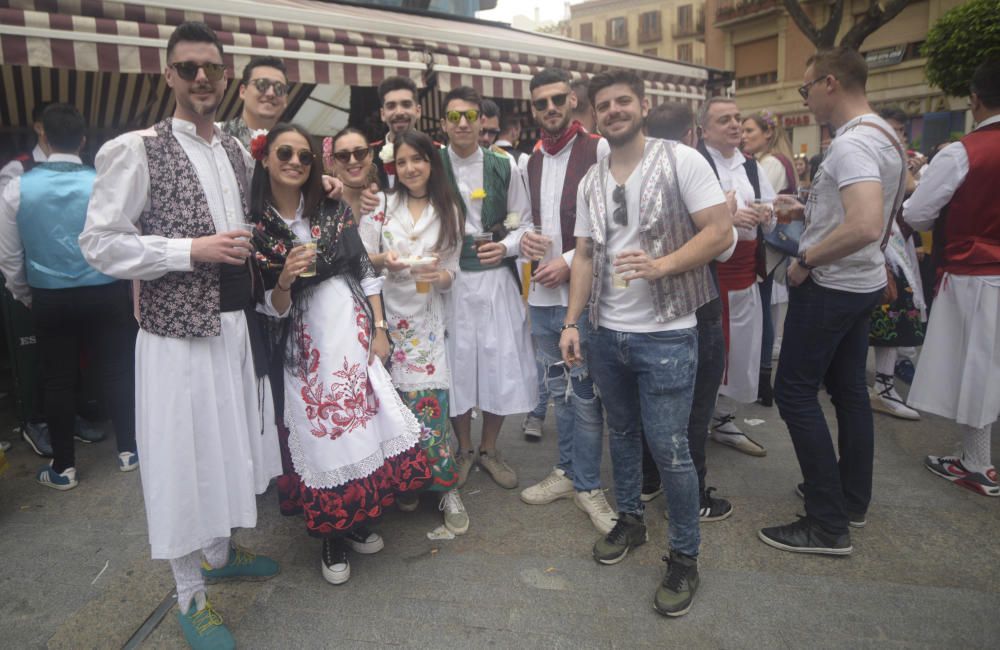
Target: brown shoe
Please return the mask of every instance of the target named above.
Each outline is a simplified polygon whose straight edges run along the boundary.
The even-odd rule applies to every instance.
[[[490,475],[497,484],[506,489],[512,489],[517,487],[518,481],[516,473],[502,458],[501,453],[497,450],[488,451],[486,450],[480,450],[478,462],[481,467]]]

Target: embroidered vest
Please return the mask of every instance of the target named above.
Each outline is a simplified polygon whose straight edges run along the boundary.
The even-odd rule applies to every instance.
[[[170,117],[152,127],[157,135],[143,138],[150,177],[150,209],[139,219],[143,234],[175,238],[194,238],[211,235],[216,232],[201,180],[186,153],[172,132]],[[149,333],[176,338],[217,336],[221,334],[220,301],[220,266],[213,263],[194,263],[193,272],[171,272],[153,281],[141,281],[139,298],[140,326]],[[244,214],[248,214],[247,170],[243,152],[238,142],[230,136],[222,134],[221,141],[238,183]]]
[[[574,232],[576,220],[576,203],[579,184],[585,174],[597,161],[597,151],[599,139],[580,134],[575,138],[571,149],[559,205],[559,213],[563,253],[575,249],[575,241]],[[527,167],[533,221],[534,225],[541,225],[541,183],[544,159],[544,153],[539,149],[532,154]]]
[[[661,257],[680,248],[697,234],[697,229],[682,200],[676,170],[676,142],[647,138],[645,151],[640,165],[641,183],[639,218],[640,242],[642,250],[653,258]],[[680,274],[666,277],[649,284],[657,322],[664,323],[694,312],[717,296],[707,264]],[[583,178],[584,195],[591,217],[591,234],[594,244],[592,289],[589,310],[590,321],[596,328],[599,323],[599,307],[606,262],[606,238],[608,217],[606,188],[608,184],[610,158],[605,158],[592,167]]]
[[[947,207],[947,215],[935,224],[934,241],[935,253],[940,253],[939,274],[947,272],[959,275],[1000,275],[1000,205],[989,190],[1000,176],[1000,123],[995,123],[969,133],[961,140],[969,160],[968,174],[953,196]]]
[[[493,241],[501,241],[507,233],[503,226],[507,211],[507,194],[512,171],[509,160],[504,155],[483,149],[483,188],[486,194],[482,200],[481,219],[483,232],[494,232]],[[481,271],[499,268],[483,266],[478,259],[472,235],[464,235],[460,260],[460,268],[464,271]],[[461,196],[447,148],[441,148],[440,153],[444,166],[456,196]],[[464,221],[466,214],[465,202],[461,199],[460,204]],[[505,258],[501,265],[513,264],[513,258]],[[516,277],[516,267],[512,267]]]
[[[24,251],[27,282],[32,288],[61,289],[108,284],[115,281],[112,277],[102,274],[88,264],[81,253],[78,240],[85,224],[88,206],[96,173],[94,169],[72,162],[40,163],[20,179],[20,201],[17,216],[17,223]]]

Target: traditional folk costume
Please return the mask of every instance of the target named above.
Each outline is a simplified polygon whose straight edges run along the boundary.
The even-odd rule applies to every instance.
[[[256,526],[256,494],[266,488],[270,479],[280,473],[280,460],[268,384],[257,380],[266,369],[266,356],[252,334],[255,297],[261,299],[261,283],[253,264],[238,266],[191,262],[192,239],[228,230],[245,219],[252,160],[239,143],[216,128],[210,143],[197,135],[195,124],[170,117],[147,130],[125,134],[104,145],[96,158],[97,174],[85,229],[79,240],[87,262],[112,277],[141,280],[138,297],[139,332],[136,344],[136,433],[152,558],[171,560],[182,612],[196,593],[205,591],[200,568],[202,552],[211,566],[220,567],[233,552],[229,543],[230,529]]]
[[[911,227],[923,231],[933,225],[939,282],[926,338],[908,400],[910,406],[951,419],[964,426],[962,454],[954,456],[928,456],[924,463],[930,470],[962,486],[985,495],[1000,496],[1000,483],[990,457],[990,429],[1000,416],[1000,320],[1000,208],[990,190],[1000,174],[1000,114],[984,120],[973,132],[942,150],[925,170],[920,185],[904,206],[903,217]]]
[[[367,296],[378,296],[382,283],[371,266],[349,208],[344,202],[325,200],[316,216],[304,217],[301,207],[293,222],[285,220],[269,205],[254,234],[255,250],[268,287],[276,283],[294,239],[319,238],[316,277],[301,277],[292,285],[292,308],[282,327],[272,366],[272,377],[283,383],[283,415],[282,448],[285,472],[279,480],[281,512],[288,515],[304,512],[307,532],[314,537],[332,538],[381,516],[384,508],[393,504],[396,494],[421,489],[430,478],[430,469],[419,443],[421,427],[396,393],[388,372],[377,359],[368,363],[374,323]]]
[[[426,489],[434,491],[447,491],[456,486],[458,479],[448,440],[449,395],[450,375],[445,346],[446,337],[444,295],[434,287],[427,293],[418,293],[409,270],[397,272],[387,272],[383,289],[384,306],[393,348],[390,369],[393,382],[406,404],[422,425],[421,444],[431,469],[433,479]],[[364,216],[359,229],[366,248],[371,255],[395,249],[404,257],[436,254],[439,258],[439,268],[453,275],[457,274],[460,246],[445,252],[434,251],[440,231],[440,220],[430,203],[415,223],[403,194],[387,196],[380,194],[380,206],[372,213]]]
[[[720,398],[713,426],[717,434],[746,436],[733,424],[736,405],[732,402],[753,403],[758,398],[763,320],[761,297],[758,283],[764,276],[762,265],[763,251],[759,228],[749,229],[737,227],[738,239],[735,251],[729,260],[716,266],[720,288],[723,324],[726,343],[726,368],[719,394]],[[776,195],[759,163],[737,151],[728,160],[717,150],[700,142],[698,148],[713,168],[724,192],[735,190],[738,208],[749,207],[755,199],[771,203]],[[764,455],[763,447],[755,442],[748,446],[732,445],[754,455]],[[771,220],[763,229],[768,231],[774,227],[773,214]],[[714,437],[721,442],[725,439]]]
[[[534,358],[518,276],[513,261],[519,250],[520,239],[530,226],[530,208],[524,185],[510,158],[479,148],[467,158],[461,158],[450,147],[441,150],[442,159],[457,194],[462,198],[464,211],[464,238],[459,265],[460,269],[446,302],[447,339],[446,348],[451,371],[450,416],[462,415],[478,405],[483,411],[502,416],[528,412],[536,406],[537,388],[530,378],[535,375]],[[485,267],[478,261],[472,235],[492,231],[494,240],[506,245],[507,257],[499,266]],[[504,227],[505,220],[512,212],[519,224],[513,228]]]

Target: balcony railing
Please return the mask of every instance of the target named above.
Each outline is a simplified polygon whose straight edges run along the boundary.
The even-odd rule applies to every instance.
[[[697,23],[677,24],[673,24],[673,38],[679,38],[693,36],[704,36],[705,32],[704,17],[700,17]]]
[[[662,40],[662,30],[658,24],[654,27],[643,30],[641,28],[638,34],[638,42],[641,43],[657,42]]]
[[[736,0],[738,1],[718,6],[715,18],[717,24],[731,23],[769,13],[776,12],[784,6],[780,0]]]

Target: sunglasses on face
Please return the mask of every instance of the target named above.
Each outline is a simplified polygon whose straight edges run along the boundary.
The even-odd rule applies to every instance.
[[[481,132],[482,134],[491,138],[495,138],[499,136],[500,132],[500,129],[482,129]]]
[[[367,158],[371,152],[370,148],[359,148],[352,150],[345,150],[337,151],[332,154],[334,159],[343,164],[348,164],[353,156],[355,162],[361,162]]]
[[[225,71],[225,65],[217,63],[198,63],[189,61],[171,63],[170,65],[181,79],[188,82],[192,82],[197,78],[199,69],[204,71],[206,79],[211,82],[218,82],[224,77]]]
[[[296,153],[294,149],[289,145],[282,145],[275,150],[275,157],[281,162],[289,162]],[[302,149],[297,152],[298,162],[304,166],[311,166],[315,158],[314,153],[308,149]]]
[[[263,78],[259,78],[251,81],[251,83],[262,96],[267,93],[269,89],[273,88],[275,96],[282,97],[286,95],[288,90],[288,85],[282,82]]]
[[[479,117],[479,111],[475,109],[468,109],[470,110],[463,111],[451,110],[446,112],[446,119],[451,123],[457,125],[461,122],[463,116],[470,124],[476,121]]]
[[[625,196],[625,185],[617,185],[614,190],[612,196],[613,201],[618,204],[613,213],[613,220],[617,225],[626,226],[628,222],[628,219]]]
[[[531,101],[532,105],[536,111],[540,112],[546,110],[549,105],[550,100],[554,107],[562,107],[566,102],[568,97],[568,93],[561,93],[550,97]]]

